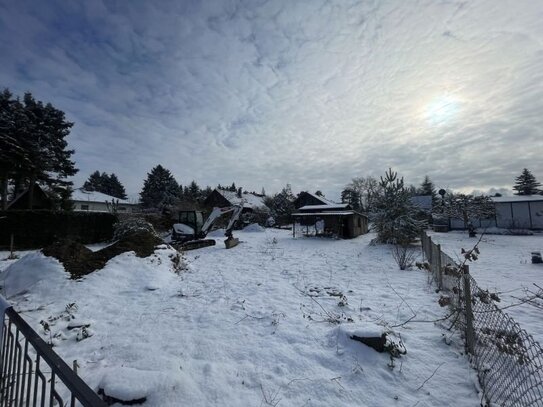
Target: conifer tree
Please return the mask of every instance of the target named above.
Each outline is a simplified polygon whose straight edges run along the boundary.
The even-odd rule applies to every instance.
[[[397,173],[389,169],[385,176],[380,178],[380,193],[375,197],[374,206],[374,211],[371,217],[377,234],[378,241],[382,243],[390,243],[402,245],[406,245],[413,241],[419,234],[425,223],[416,219],[416,214],[417,210],[412,203],[409,191],[405,188],[403,178],[398,178]]]
[[[513,187],[516,195],[534,195],[539,193],[542,191],[538,188],[542,185],[536,179],[534,175],[526,168],[524,168],[520,176],[515,178],[515,184]]]
[[[420,187],[417,192],[418,194],[432,197],[432,204],[435,205],[437,204],[438,200],[436,189],[433,183],[430,179],[428,175],[425,175],[425,177]]]
[[[347,188],[342,191],[341,196],[341,202],[345,204],[349,204],[355,211],[362,211],[361,204],[360,205],[361,199],[360,194],[356,190],[349,188]]]
[[[26,93],[22,101],[12,98],[12,94],[6,89],[0,95],[0,180],[2,184],[2,200],[5,207],[7,200],[7,184],[11,180],[18,191],[29,187],[29,208],[33,206],[34,186],[37,183],[49,188],[68,187],[73,184],[65,179],[77,173],[74,162],[70,159],[74,151],[67,149],[67,143],[65,139],[69,134],[73,123],[66,121],[64,112],[55,108],[50,104],[35,100],[31,93]]]
[[[147,178],[144,183],[140,196],[142,207],[147,208],[152,208],[163,209],[173,205],[175,201],[179,196],[179,185],[169,170],[166,169],[160,165],[156,165],[147,176]]]

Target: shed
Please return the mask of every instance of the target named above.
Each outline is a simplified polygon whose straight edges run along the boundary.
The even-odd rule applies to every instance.
[[[45,209],[50,210],[54,209],[54,202],[47,194],[38,184],[34,184],[33,193],[33,197],[32,208],[30,208],[30,204],[29,200],[30,194],[29,187],[15,197],[12,201],[8,203],[7,208],[9,210]]]
[[[332,236],[345,239],[357,237],[368,232],[368,217],[355,211],[347,204],[341,204],[327,203],[329,204],[311,205],[306,205],[299,208],[292,216],[294,220],[293,229],[293,236],[296,237],[296,222],[300,225],[300,231],[307,235],[315,235]]]

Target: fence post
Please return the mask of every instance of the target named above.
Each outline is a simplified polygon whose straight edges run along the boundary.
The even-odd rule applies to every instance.
[[[464,295],[465,309],[466,331],[465,333],[466,337],[466,343],[467,351],[472,355],[474,355],[475,343],[475,337],[473,323],[472,301],[471,292],[469,266],[464,264],[463,269],[462,277],[464,282]]]
[[[427,260],[431,267],[433,267],[432,257],[432,240],[430,236],[428,236],[427,243],[428,243],[427,250]],[[433,273],[433,270],[432,271]]]
[[[443,286],[442,275],[442,264],[441,257],[442,259],[441,252],[441,245],[437,243],[437,250],[436,248],[437,254],[436,262],[437,270],[437,274],[438,286],[439,290],[442,290]]]

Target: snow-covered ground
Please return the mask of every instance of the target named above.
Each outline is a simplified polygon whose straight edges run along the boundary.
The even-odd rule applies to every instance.
[[[484,235],[480,244],[480,255],[477,261],[469,263],[470,272],[476,280],[481,288],[500,293],[499,296],[502,301],[498,304],[501,308],[507,307],[504,311],[513,317],[520,325],[524,329],[543,345],[543,310],[528,303],[522,303],[522,299],[529,295],[525,290],[538,291],[534,283],[543,288],[543,264],[531,264],[531,251],[538,251],[543,252],[543,234],[538,233],[531,236],[491,235]],[[441,243],[442,249],[454,259],[460,259],[460,249],[471,249],[478,239],[468,237],[467,233],[458,231],[446,233],[429,232],[434,242]]]
[[[304,238],[293,239],[289,231],[267,229],[262,232],[235,232],[242,242],[232,250],[226,250],[220,237],[216,246],[187,252],[188,270],[175,274],[170,258],[175,252],[165,246],[144,260],[127,252],[109,261],[105,268],[79,281],[70,280],[58,262],[34,251],[0,273],[0,282],[23,317],[45,338],[55,344],[56,351],[69,363],[77,358],[81,376],[94,388],[101,386],[114,395],[137,397],[148,396],[145,406],[415,406],[479,406],[476,375],[463,355],[460,337],[431,322],[413,322],[401,327],[391,328],[416,314],[416,320],[433,321],[447,312],[437,304],[438,296],[428,284],[425,272],[417,270],[399,271],[391,256],[389,247],[368,244],[374,235],[370,234],[351,240]],[[389,357],[348,338],[352,334],[379,333],[386,326],[392,329],[394,341],[402,340],[408,353],[396,360],[392,369]],[[74,324],[89,324],[87,339],[78,328],[69,331],[67,318]],[[46,333],[40,321],[48,321],[50,331]]]

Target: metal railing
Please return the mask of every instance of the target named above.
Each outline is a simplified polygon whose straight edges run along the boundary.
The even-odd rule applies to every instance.
[[[441,291],[446,294],[446,302],[450,305],[456,326],[463,331],[466,347],[473,365],[477,369],[479,379],[485,398],[490,405],[509,406],[536,406],[543,407],[543,350],[538,342],[495,304],[492,294],[478,286],[475,280],[469,273],[469,267],[456,263],[452,258],[442,251],[440,244],[435,244],[429,236],[423,233],[421,239],[423,252],[429,267]]]
[[[21,317],[13,308],[9,307],[5,312],[1,339],[0,360],[0,407],[9,406],[64,406],[105,407],[106,403],[85,383]]]

